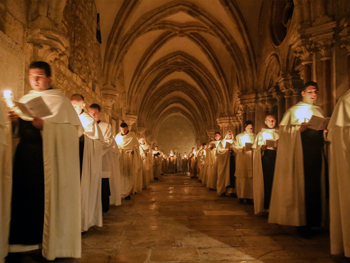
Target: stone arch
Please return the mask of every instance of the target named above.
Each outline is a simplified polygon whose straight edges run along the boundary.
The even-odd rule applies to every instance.
[[[134,41],[148,29],[151,26],[164,17],[174,14],[181,11],[190,14],[213,30],[214,34],[220,39],[227,49],[238,70],[241,81],[242,87],[249,88],[254,87],[255,63],[251,56],[252,52],[250,46],[246,46],[242,49],[234,38],[220,22],[207,12],[198,6],[186,1],[173,1],[149,12],[140,18],[122,38],[120,34],[121,27],[115,26],[109,40],[109,47],[107,48],[105,57],[111,58],[105,63],[105,73],[106,83],[110,82],[110,78],[115,75],[118,70],[119,65],[125,55],[130,44]],[[245,30],[240,23],[238,26],[241,32],[236,32],[235,37],[241,38],[243,37],[239,34]],[[246,39],[240,42],[246,43]],[[118,52],[114,52],[117,48]],[[248,52],[250,55],[246,56]]]

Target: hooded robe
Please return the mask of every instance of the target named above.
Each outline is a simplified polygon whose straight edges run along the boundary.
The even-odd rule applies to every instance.
[[[296,226],[313,226],[320,225],[322,219],[324,219],[325,189],[325,170],[323,154],[323,131],[316,131],[308,129],[302,133],[300,131],[300,124],[311,119],[312,115],[323,117],[322,109],[315,105],[300,102],[287,110],[279,126],[279,148],[277,153],[275,171],[270,204],[269,215],[269,223],[275,223],[283,225]]]
[[[78,115],[84,129],[84,150],[82,166],[81,184],[82,218],[82,231],[87,231],[90,227],[95,226],[102,227],[103,223],[102,212],[101,188],[102,180],[102,162],[104,138],[101,129],[95,120],[87,113],[85,112]]]
[[[350,193],[349,189],[350,185],[350,90],[344,96],[340,98],[335,108],[328,126],[328,139],[330,142],[330,172],[329,176],[330,190],[330,228],[331,250],[331,254],[340,254],[344,252],[346,257],[350,257]]]
[[[81,255],[81,205],[80,182],[79,153],[79,137],[82,133],[82,128],[78,117],[68,98],[65,97],[59,89],[49,89],[40,92],[32,90],[21,98],[20,102],[24,103],[34,98],[41,97],[53,114],[43,118],[43,128],[41,132],[42,140],[44,187],[43,191],[44,197],[44,203],[42,243],[41,244],[43,257],[50,261],[56,258],[79,258]],[[21,207],[16,207],[16,202],[12,201],[12,214],[23,211]],[[28,251],[23,247],[15,246],[10,245],[10,251]],[[16,150],[25,148],[27,143],[22,141],[18,145]],[[19,215],[22,221],[21,225],[26,224],[26,215]],[[20,116],[23,121],[29,122],[33,119],[24,116]],[[13,196],[18,197],[15,184],[13,187]],[[27,152],[23,157],[24,161],[31,159]],[[26,205],[26,199],[22,199],[21,206]],[[31,196],[23,197],[30,200]],[[20,182],[22,178],[18,178]]]

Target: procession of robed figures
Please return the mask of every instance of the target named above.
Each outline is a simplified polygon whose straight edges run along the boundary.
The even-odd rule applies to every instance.
[[[198,178],[208,189],[216,191],[218,195],[238,197],[240,203],[254,205],[255,214],[268,213],[268,222],[295,227],[298,233],[305,238],[312,238],[319,227],[326,226],[328,211],[330,216],[331,254],[343,253],[350,258],[350,195],[347,189],[350,185],[350,110],[350,90],[340,99],[330,119],[325,119],[321,108],[315,105],[318,88],[315,82],[307,82],[301,91],[302,101],[288,109],[278,127],[275,116],[268,114],[263,121],[266,126],[257,134],[253,134],[254,124],[251,120],[244,123],[244,132],[235,136],[229,131],[222,135],[216,131],[215,137],[181,156],[179,152],[171,150],[168,156],[156,146],[149,145],[144,138],[138,138],[125,122],[120,123],[120,131],[115,137],[109,123],[100,120],[101,108],[96,102],[87,107],[82,94],[73,94],[69,99],[59,90],[51,87],[51,68],[45,61],[32,62],[29,68],[29,80],[32,90],[21,98],[18,103],[13,101],[11,94],[6,93],[5,100],[7,107],[0,115],[0,205],[0,262],[16,253],[41,249],[43,257],[49,260],[64,257],[80,258],[81,254],[81,235],[94,226],[103,227],[103,214],[108,212],[110,205],[120,206],[122,199],[130,199],[133,194],[141,193],[152,181],[160,178],[162,174],[184,173],[193,178]],[[33,105],[33,101],[38,105],[43,105],[35,117],[20,109],[21,105]]]

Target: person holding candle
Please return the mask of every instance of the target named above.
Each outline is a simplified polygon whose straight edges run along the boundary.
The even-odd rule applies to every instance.
[[[203,181],[203,170],[205,162],[205,152],[204,145],[206,144],[201,144],[198,151],[197,152],[197,173],[199,181]]]
[[[16,133],[20,140],[14,156],[10,230],[9,245],[9,252],[23,252],[42,248],[42,256],[48,260],[52,260],[56,258],[67,257],[79,258],[81,254],[81,209],[79,169],[79,137],[82,133],[82,127],[79,119],[68,99],[62,94],[61,90],[51,88],[51,68],[45,61],[35,61],[29,65],[29,83],[32,90],[21,98],[20,102],[25,103],[32,99],[41,97],[53,115],[42,118],[26,116],[22,114],[18,115],[13,110],[9,112],[12,124]],[[9,255],[9,261],[17,255]]]
[[[254,207],[255,215],[266,211],[269,209],[272,187],[275,165],[276,158],[277,142],[279,138],[278,131],[275,127],[276,123],[276,118],[272,115],[267,115],[265,118],[265,122],[266,128],[263,128],[258,134],[253,145],[254,152],[253,161],[253,183],[254,203]],[[275,145],[267,145],[267,143],[273,144]]]
[[[233,151],[234,143],[234,138],[231,130],[228,130],[225,138],[219,142],[216,149],[217,165],[217,195],[225,195],[229,187],[234,188],[235,184],[234,176],[235,168],[231,160],[234,155]],[[217,139],[221,136],[216,136]]]
[[[191,152],[190,153],[188,157],[189,161],[189,168],[190,176],[191,178],[195,178],[197,175],[196,163],[197,163],[196,157],[197,153],[195,149],[195,147],[193,147]]]
[[[148,186],[150,182],[154,180],[153,176],[153,158],[151,148],[149,144],[147,144],[145,139],[144,138],[140,138],[142,139],[139,139],[140,145],[140,152],[141,158],[143,165],[143,172],[142,170],[143,176],[143,189],[147,189]]]
[[[221,140],[221,136],[220,132],[216,132],[215,135],[214,140],[213,140],[209,142],[209,146],[207,149],[207,153],[208,159],[207,157],[208,162],[207,177],[208,178],[207,183],[207,187],[212,190],[216,190],[217,188],[217,158],[216,153],[217,147]]]
[[[125,198],[126,200],[130,199],[132,194],[136,193],[139,187],[140,182],[138,181],[143,179],[139,177],[139,171],[141,160],[139,150],[139,144],[135,133],[129,130],[128,126],[124,121],[120,125],[120,133],[118,133],[115,139],[117,144],[119,148],[119,158],[120,166],[121,180],[122,198]],[[141,185],[143,184],[141,180]]]
[[[242,204],[244,200],[249,204],[253,204],[253,153],[251,147],[255,140],[255,135],[253,132],[253,122],[249,120],[245,122],[245,131],[237,135],[234,148],[233,148],[237,155],[236,160],[236,170],[235,174],[236,180],[236,186],[237,196]]]
[[[184,156],[182,158],[182,162],[181,166],[182,166],[181,170],[183,173],[187,173],[188,171],[188,158],[186,152],[184,152]]]
[[[153,151],[153,158],[154,158],[153,163],[154,165],[153,164],[154,179],[157,180],[161,176],[162,164],[161,152],[159,150],[158,146],[155,146],[154,150]]]
[[[350,101],[350,91],[347,91],[339,100],[335,108],[328,126],[328,134],[327,138],[330,143],[330,166],[329,181],[330,185],[329,189],[330,199],[330,228],[331,254],[338,255],[344,253],[345,257],[350,258],[350,190],[349,192],[350,181],[350,109],[349,105]]]
[[[277,153],[274,179],[271,197],[269,216],[269,222],[283,225],[296,226],[300,235],[305,238],[310,238],[314,233],[312,227],[320,227],[324,217],[325,191],[326,172],[325,169],[325,160],[323,151],[324,139],[323,135],[325,131],[320,131],[308,129],[307,121],[310,120],[312,115],[320,117],[324,117],[321,107],[315,105],[317,97],[318,87],[316,82],[307,82],[303,87],[301,94],[303,100],[287,110],[279,126],[279,149]]]
[[[111,204],[117,206],[121,205],[121,198],[120,177],[119,156],[119,151],[116,143],[114,139],[112,131],[112,127],[109,123],[105,122],[100,119],[102,113],[100,105],[94,103],[89,106],[88,112],[94,119],[100,128],[104,138],[103,147],[102,154],[103,152],[102,161],[102,179],[101,183],[102,210],[105,213],[109,211],[109,205]]]
[[[90,227],[95,226],[102,227],[103,223],[102,212],[102,202],[101,198],[102,180],[102,161],[104,137],[98,123],[88,113],[84,111],[85,105],[85,98],[80,94],[74,94],[70,97],[70,101],[76,112],[76,114],[79,118],[84,129],[84,135],[81,137],[84,139],[79,141],[83,143],[83,153],[81,163],[81,193],[82,217],[81,215],[82,223],[81,228],[82,232],[88,231]]]
[[[5,116],[3,110],[1,102],[0,104],[0,263],[7,256],[8,252],[8,246],[9,224],[11,212],[11,193],[12,171],[12,164],[11,157],[12,159],[11,134],[11,125],[8,120]]]

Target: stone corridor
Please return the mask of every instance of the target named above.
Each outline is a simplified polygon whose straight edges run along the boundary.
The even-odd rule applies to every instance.
[[[121,207],[113,207],[105,217],[103,228],[93,228],[83,235],[83,251],[81,260],[73,259],[56,260],[57,263],[78,263],[155,262],[219,262],[223,261],[249,263],[325,263],[334,262],[330,256],[328,231],[321,231],[315,238],[308,240],[298,237],[294,228],[267,224],[267,216],[254,216],[253,211],[253,206],[238,204],[237,198],[216,196],[216,192],[208,190],[199,181],[180,174],[181,175],[166,175],[151,184],[148,189],[139,194],[132,196],[131,200],[124,200]],[[35,256],[31,256],[22,262],[45,262],[35,260]]]

